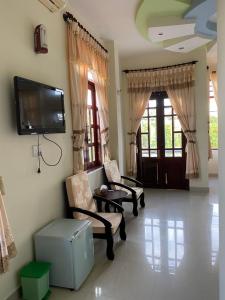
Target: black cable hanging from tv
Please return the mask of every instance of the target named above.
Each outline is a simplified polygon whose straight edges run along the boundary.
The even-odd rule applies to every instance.
[[[44,164],[50,167],[54,167],[58,165],[60,162],[62,158],[63,152],[62,148],[59,144],[45,136],[45,134],[42,135],[43,138],[49,142],[53,143],[54,144],[59,148],[60,152],[59,158],[58,159],[55,163],[51,163],[47,162],[43,155],[42,151],[40,149],[40,138],[38,133],[38,171],[36,172],[41,173],[41,160],[42,160]]]

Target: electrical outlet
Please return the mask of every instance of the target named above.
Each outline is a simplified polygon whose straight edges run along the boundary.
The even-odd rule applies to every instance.
[[[38,146],[37,145],[33,145],[32,148],[32,156],[34,157],[38,157]],[[39,145],[39,152],[41,152],[41,148]]]

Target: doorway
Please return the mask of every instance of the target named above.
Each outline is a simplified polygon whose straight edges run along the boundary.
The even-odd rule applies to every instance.
[[[138,175],[138,179],[142,181],[145,187],[175,189],[189,189],[189,180],[185,179],[186,161],[186,152],[185,154],[186,139],[184,135],[179,121],[166,92],[154,92],[149,100],[141,121],[141,123],[137,136],[137,146],[138,150],[137,155]]]

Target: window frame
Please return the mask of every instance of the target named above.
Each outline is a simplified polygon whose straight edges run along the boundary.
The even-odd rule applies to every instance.
[[[158,159],[162,158],[163,159],[182,159],[186,157],[185,149],[186,143],[186,139],[181,127],[180,130],[176,130],[174,126],[174,119],[178,118],[171,104],[165,104],[165,100],[169,99],[168,94],[164,92],[154,92],[149,99],[142,117],[139,129],[138,131],[137,142],[142,158]],[[165,119],[166,117],[171,118],[172,130],[172,134],[171,138],[172,146],[171,148],[166,147],[166,143],[165,134],[166,134]],[[151,147],[150,138],[150,123],[152,119],[156,119],[157,144],[156,147]],[[181,147],[176,147],[175,142],[175,135],[180,133],[181,137]],[[142,136],[147,136],[148,147],[143,147]],[[147,131],[142,132],[142,121],[147,121]],[[171,113],[165,113],[165,110],[169,108],[171,109]],[[157,156],[150,155],[152,151],[156,151]],[[165,154],[167,151],[171,151],[172,155],[170,156]],[[176,155],[176,151],[180,151],[183,155]],[[151,105],[151,101],[156,101],[155,105]],[[155,114],[150,113],[151,110],[156,110]],[[142,156],[144,151],[146,156]],[[148,156],[146,155],[148,152]]]
[[[87,105],[87,113],[90,109],[91,110],[93,123],[89,125],[93,128],[93,131],[94,135],[94,139],[90,144],[88,137],[88,123],[86,126],[85,136],[84,157],[84,168],[86,171],[90,171],[94,169],[98,168],[102,166],[101,149],[100,130],[99,117],[97,104],[95,83],[90,80],[88,80],[88,90],[90,90],[92,95],[92,105],[88,105],[88,102]],[[90,161],[89,154],[89,148],[93,148],[92,147],[94,148],[95,159],[94,161]]]

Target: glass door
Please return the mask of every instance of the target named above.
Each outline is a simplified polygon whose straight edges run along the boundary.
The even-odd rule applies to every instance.
[[[185,152],[186,139],[182,131],[180,123],[168,97],[166,92],[157,92],[152,95],[151,99],[149,99],[145,112],[141,121],[141,125],[139,129],[137,137],[138,153],[138,178],[143,181],[146,187],[171,188],[184,189],[188,189],[190,183],[185,178],[186,155]]]

